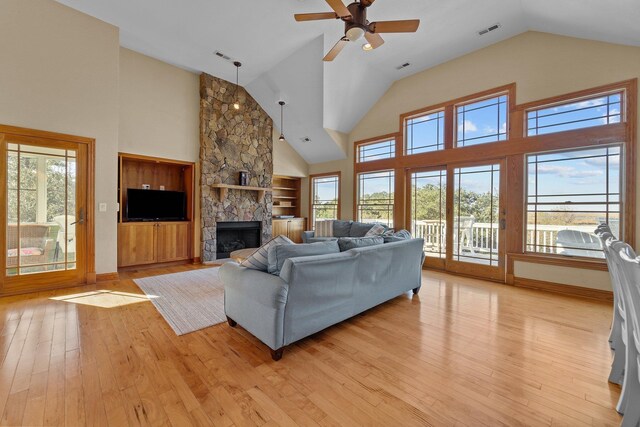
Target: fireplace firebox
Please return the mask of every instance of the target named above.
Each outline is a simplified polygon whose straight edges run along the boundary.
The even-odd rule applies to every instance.
[[[216,259],[229,258],[232,251],[248,248],[256,248],[260,246],[261,240],[261,221],[233,221],[231,222],[216,222]]]

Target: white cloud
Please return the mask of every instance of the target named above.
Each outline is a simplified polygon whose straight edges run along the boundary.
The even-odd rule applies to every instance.
[[[465,120],[464,123],[464,129],[462,124],[460,124],[458,128],[458,132],[464,132],[462,131],[469,132],[476,132],[478,129],[476,125],[471,121],[469,120]]]
[[[574,167],[553,165],[544,164],[540,164],[537,170],[539,174],[550,174],[559,176],[565,178],[580,178],[602,176],[604,171],[600,170],[578,170]]]

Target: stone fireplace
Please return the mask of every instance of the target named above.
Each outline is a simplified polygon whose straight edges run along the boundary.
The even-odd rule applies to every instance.
[[[249,186],[271,187],[273,171],[272,150],[273,146],[272,135],[273,123],[271,119],[255,100],[241,87],[236,88],[235,84],[203,73],[200,77],[200,122],[201,222],[202,261],[216,260],[218,252],[217,231],[218,223],[241,222],[256,222],[260,224],[260,234],[257,246],[271,238],[272,198],[270,191],[266,193],[263,200],[258,200],[258,192],[232,189],[228,191],[224,200],[220,200],[219,191],[210,185],[219,183],[239,185],[239,171],[249,171]],[[233,108],[236,96],[241,106],[238,111]]]

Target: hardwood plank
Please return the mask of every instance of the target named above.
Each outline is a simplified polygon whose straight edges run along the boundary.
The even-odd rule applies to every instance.
[[[265,425],[338,426],[348,424],[383,425],[619,425],[620,419],[614,408],[621,388],[606,382],[611,358],[607,342],[612,306],[607,303],[486,282],[424,270],[420,296],[403,295],[288,347],[283,360],[273,363],[265,346],[243,328],[222,324],[177,337],[149,300],[108,309],[51,298],[87,291],[87,287],[0,298],[0,425],[200,425],[204,426]],[[207,267],[198,266],[170,266],[122,273],[120,280],[100,283],[100,289],[142,294],[131,279]]]

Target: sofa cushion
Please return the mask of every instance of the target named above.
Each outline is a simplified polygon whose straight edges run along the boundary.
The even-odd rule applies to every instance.
[[[292,245],[293,243],[290,239],[283,235],[279,235],[266,243],[259,248],[251,255],[240,264],[245,267],[262,271],[268,271],[268,251],[270,247],[281,245],[283,244],[288,245]]]
[[[375,224],[371,224],[358,222],[352,222],[350,230],[349,237],[364,237],[366,234]]]
[[[307,241],[303,243],[313,243],[329,241],[336,241],[339,239],[336,237],[311,237],[306,239],[308,240]]]
[[[279,275],[283,265],[287,259],[307,256],[331,254],[340,252],[337,241],[332,240],[328,241],[304,244],[282,245],[275,245],[270,247],[268,251],[268,272],[275,275]]]
[[[350,237],[350,232],[352,221],[339,220],[335,220],[333,223],[333,237]]]
[[[341,252],[360,247],[364,247],[371,246],[380,245],[384,243],[384,239],[378,235],[373,237],[350,237],[342,238],[338,239],[338,245]]]
[[[314,237],[333,237],[333,220],[321,220],[315,222],[315,232]]]
[[[410,232],[404,229],[402,229],[395,233],[393,233],[389,235],[384,235],[384,243],[388,243],[406,240],[411,239],[412,237]]]
[[[387,230],[387,227],[382,224],[374,224],[372,228],[366,233],[364,237],[371,237],[380,236],[384,234]]]

